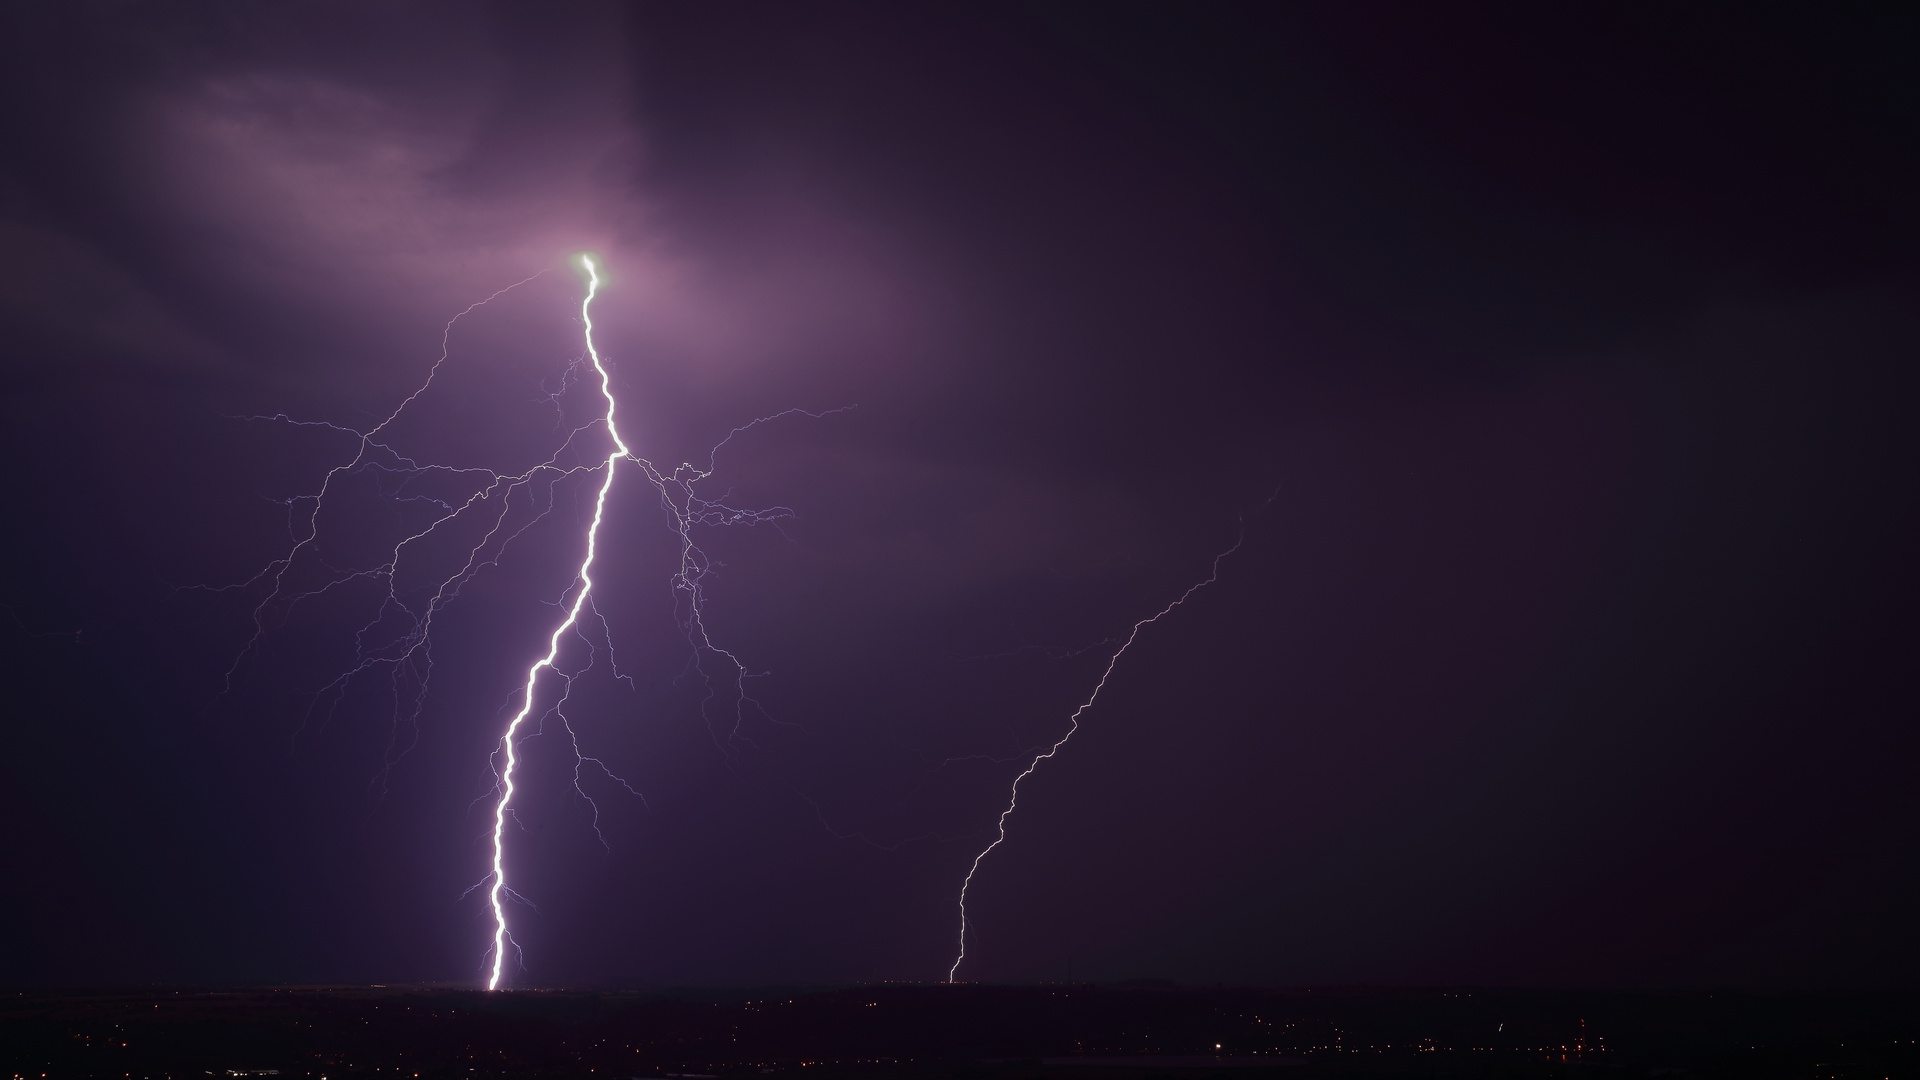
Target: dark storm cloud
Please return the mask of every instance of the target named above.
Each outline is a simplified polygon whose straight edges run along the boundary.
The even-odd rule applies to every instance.
[[[601,605],[632,683],[583,679],[574,696],[583,738],[648,794],[607,800],[602,851],[549,743],[533,743],[516,860],[540,912],[517,912],[532,983],[938,978],[952,957],[957,887],[1027,749],[1057,739],[1118,634],[1192,583],[1245,526],[1220,582],[1138,643],[1069,749],[1037,773],[974,895],[973,978],[1151,975],[1253,981],[1886,981],[1912,956],[1910,600],[1914,210],[1913,26],[1899,21],[1270,6],[460,6],[17,7],[7,15],[0,291],[8,388],[10,605],[27,629],[84,631],[15,641],[7,809],[8,921],[41,929],[14,980],[469,978],[479,967],[477,815],[496,718],[565,578],[566,529],[537,534],[449,614],[418,742],[375,790],[392,734],[371,691],[315,722],[302,699],[354,624],[322,607],[287,626],[232,696],[214,695],[246,633],[244,604],[171,586],[242,579],[285,545],[285,508],[330,462],[328,436],[231,419],[275,412],[359,424],[417,385],[453,312],[546,267],[550,273],[457,328],[454,375],[405,436],[430,455],[535,454],[572,341],[570,253],[596,251],[611,274],[599,321],[637,448],[662,462],[696,460],[735,424],[790,408],[859,407],[818,421],[789,417],[729,444],[715,479],[741,504],[795,507],[787,532],[716,530],[713,625],[753,671],[764,715],[704,720],[664,586],[672,552],[655,506],[629,487],[613,506]]]

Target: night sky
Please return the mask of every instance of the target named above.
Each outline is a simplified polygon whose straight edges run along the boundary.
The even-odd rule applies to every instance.
[[[5,709],[0,709],[0,981],[12,984],[478,981],[485,970],[489,756],[578,564],[593,478],[552,484],[550,509],[437,615],[425,705],[396,724],[393,684],[378,670],[329,697],[375,596],[356,584],[268,614],[253,647],[254,578],[307,526],[298,496],[354,454],[354,438],[297,420],[367,428],[422,383],[455,313],[545,269],[453,326],[443,378],[393,435],[401,452],[468,468],[528,469],[599,405],[579,376],[580,251],[598,255],[609,281],[594,310],[627,440],[655,463],[701,462],[733,427],[797,408],[728,442],[705,492],[734,506],[791,508],[782,526],[704,527],[708,630],[748,668],[749,706],[709,692],[676,605],[670,521],[637,469],[618,474],[603,528],[593,627],[566,646],[578,743],[645,798],[584,767],[578,795],[564,732],[530,738],[508,846],[523,987],[945,979],[956,949],[958,889],[1021,768],[1062,734],[1127,631],[1221,565],[1218,580],[1138,637],[1059,756],[1040,765],[973,886],[966,980],[1165,978],[1207,984],[1910,986],[1920,955],[1920,709],[1914,411],[1920,376],[1920,20],[1886,11],[1535,5],[11,3],[0,19],[0,364],[4,364]],[[438,488],[360,473],[321,525],[316,556],[343,573],[376,566]]]

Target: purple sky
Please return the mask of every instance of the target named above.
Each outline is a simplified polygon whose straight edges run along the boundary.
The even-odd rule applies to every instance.
[[[551,391],[579,350],[577,252],[596,252],[609,278],[596,310],[628,441],[654,462],[698,461],[736,425],[787,409],[854,411],[768,423],[726,446],[709,492],[796,511],[787,529],[707,529],[711,631],[757,675],[746,721],[703,706],[669,588],[673,536],[637,473],[620,479],[606,525],[597,600],[627,683],[597,666],[572,696],[581,744],[642,790],[646,804],[589,775],[608,848],[601,849],[557,739],[532,742],[513,846],[524,984],[730,984],[945,977],[961,879],[1032,750],[1058,738],[1127,627],[1182,593],[1245,530],[1217,583],[1140,637],[1065,750],[1038,770],[974,887],[967,979],[1156,978],[1230,983],[1873,984],[1903,981],[1920,954],[1914,602],[1917,163],[1913,22],[1546,14],[1523,4],[1444,14],[1416,5],[887,5],[67,4],[0,15],[0,361],[5,365],[8,663],[0,842],[0,978],[15,983],[476,980],[490,930],[481,901],[489,751],[579,557],[577,491],[446,610],[428,705],[398,741],[377,680],[309,714],[361,621],[346,594],[283,617],[221,695],[258,594],[182,588],[243,581],[287,547],[288,509],[352,442],[254,415],[368,425],[420,384],[451,316],[508,284],[550,270],[455,326],[445,377],[394,437],[424,459],[523,469],[554,447]],[[323,532],[328,559],[363,566],[404,513],[362,491]]]

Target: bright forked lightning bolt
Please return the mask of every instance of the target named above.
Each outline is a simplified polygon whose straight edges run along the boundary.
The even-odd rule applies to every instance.
[[[451,357],[454,325],[473,311],[542,276],[535,274],[467,307],[446,324],[440,355],[423,381],[381,421],[365,430],[280,415],[247,417],[352,438],[355,448],[308,493],[275,500],[287,509],[290,547],[247,580],[207,592],[265,591],[251,609],[252,636],[228,669],[222,694],[232,691],[242,667],[267,655],[275,627],[319,600],[361,604],[366,616],[353,634],[352,663],[312,691],[307,716],[329,717],[362,679],[384,674],[392,707],[392,732],[375,781],[384,792],[388,775],[416,740],[433,673],[433,628],[436,618],[528,531],[555,514],[558,485],[573,478],[601,474],[582,560],[558,598],[566,614],[548,634],[548,649],[527,668],[516,711],[500,736],[493,763],[492,809],[490,869],[467,893],[486,887],[494,928],[487,986],[496,991],[505,979],[505,949],[513,945],[503,901],[527,901],[507,885],[505,844],[523,746],[555,718],[572,745],[574,792],[593,808],[593,830],[600,839],[600,806],[582,785],[582,768],[590,764],[623,792],[640,798],[636,788],[583,750],[566,711],[574,679],[594,667],[603,643],[612,665],[612,641],[592,594],[592,573],[615,471],[623,459],[636,465],[658,495],[679,552],[671,578],[679,622],[693,651],[692,667],[707,685],[699,710],[723,753],[749,740],[743,730],[748,710],[760,708],[745,690],[751,674],[737,655],[715,643],[705,620],[706,578],[716,567],[694,540],[697,527],[778,525],[794,515],[787,507],[743,508],[700,494],[699,485],[714,474],[717,454],[739,434],[794,413],[818,419],[854,406],[816,412],[795,407],[736,426],[709,451],[706,463],[661,467],[634,453],[616,426],[611,376],[594,340],[591,308],[604,282],[592,257],[580,256],[588,287],[579,307],[586,353],[569,363],[558,390],[540,394],[556,410],[559,445],[546,458],[519,472],[419,459],[398,449],[389,430],[430,389]],[[353,559],[355,520],[332,505],[349,481],[375,490],[396,530],[391,548],[370,563]],[[559,408],[561,399],[590,366],[603,405],[578,424]],[[563,690],[538,713],[534,708],[545,671],[560,677]],[[569,635],[588,648],[584,665],[562,664]],[[603,426],[612,447],[603,455],[580,444]],[[724,692],[732,701],[731,727],[709,712]]]
[[[965,959],[968,924],[966,908],[967,892],[984,859],[1007,839],[1006,822],[1015,810],[1021,782],[1033,774],[1041,762],[1053,758],[1078,730],[1081,716],[1094,705],[1121,658],[1128,650],[1145,627],[1162,619],[1181,606],[1199,590],[1217,581],[1222,561],[1239,550],[1245,540],[1244,530],[1232,546],[1214,556],[1208,576],[1190,587],[1179,597],[1152,616],[1139,620],[1113,654],[1088,698],[1072,712],[1068,729],[1049,749],[1037,755],[1012,782],[1008,803],[997,819],[997,836],[976,855],[964,879],[958,902],[960,922],[959,951],[949,972],[948,983],[955,982],[959,968]]]
[[[603,520],[606,501],[614,480],[616,462],[632,455],[617,430],[610,376],[595,346],[590,310],[600,282],[592,257],[582,255],[581,262],[588,275],[588,289],[580,307],[587,355],[600,380],[600,389],[606,405],[604,424],[614,447],[602,465],[605,471],[596,499],[593,516],[586,535],[586,553],[575,576],[578,586],[564,619],[550,632],[548,652],[529,667],[523,689],[521,707],[506,727],[500,742],[504,760],[495,808],[492,835],[493,851],[489,900],[495,922],[493,961],[487,990],[497,990],[503,976],[508,930],[501,897],[506,886],[504,859],[504,833],[509,804],[514,792],[513,773],[517,761],[514,737],[533,709],[537,679],[542,670],[552,668],[558,655],[562,636],[575,626],[592,588],[590,573],[596,554],[599,528]]]

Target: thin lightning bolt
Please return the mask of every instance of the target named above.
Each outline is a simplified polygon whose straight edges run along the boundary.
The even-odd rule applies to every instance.
[[[1217,581],[1222,561],[1239,550],[1246,540],[1244,530],[1232,546],[1214,556],[1208,577],[1188,588],[1183,594],[1157,613],[1135,623],[1125,639],[1113,654],[1088,698],[1072,712],[1068,730],[1045,751],[1035,756],[1025,769],[1016,776],[1011,786],[1008,804],[998,817],[996,838],[976,855],[964,879],[958,902],[960,925],[958,954],[949,972],[948,983],[956,982],[957,970],[965,960],[968,924],[966,908],[967,892],[984,859],[1007,839],[1006,822],[1015,810],[1021,782],[1033,774],[1041,762],[1053,758],[1078,730],[1081,716],[1094,705],[1120,660],[1146,626],[1157,622],[1181,606],[1199,590]]]
[[[598,534],[619,460],[632,456],[615,423],[615,401],[611,391],[611,378],[595,346],[590,310],[601,281],[591,256],[581,256],[581,261],[590,281],[581,308],[587,354],[600,379],[600,389],[606,404],[604,426],[615,447],[603,462],[604,476],[596,498],[593,517],[586,535],[586,553],[575,578],[579,585],[564,620],[551,631],[547,653],[529,667],[523,688],[521,706],[507,726],[500,741],[504,764],[500,774],[499,795],[494,808],[492,875],[489,899],[495,922],[492,967],[487,990],[497,990],[503,976],[508,929],[501,896],[506,890],[504,838],[508,807],[514,793],[513,771],[517,763],[515,735],[534,707],[536,684],[541,670],[552,668],[559,653],[561,637],[576,625],[593,586],[590,571],[596,557]]]

